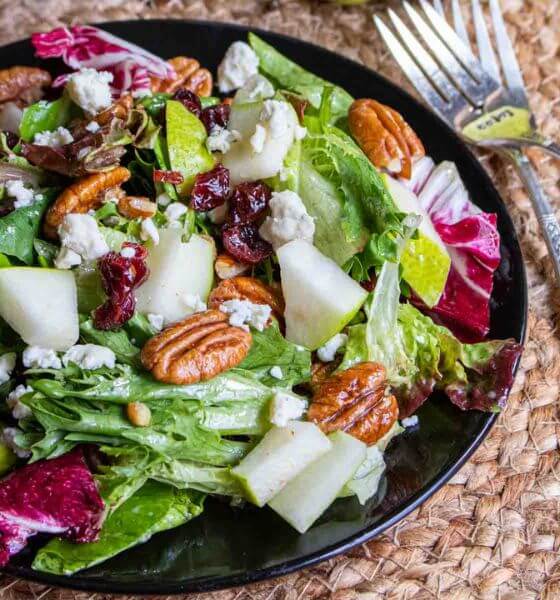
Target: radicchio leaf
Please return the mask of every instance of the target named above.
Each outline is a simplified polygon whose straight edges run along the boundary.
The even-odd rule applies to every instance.
[[[488,334],[490,316],[489,303],[492,291],[494,273],[500,263],[500,238],[497,229],[497,218],[495,214],[484,213],[472,203],[454,163],[446,161],[433,168],[434,162],[426,156],[414,165],[412,177],[408,185],[418,196],[419,203],[427,212],[437,232],[446,246],[451,258],[451,267],[444,292],[438,304],[431,310],[422,309],[449,328],[463,341],[480,341]]]
[[[162,79],[174,79],[175,72],[169,63],[140,47],[112,35],[107,32],[92,26],[58,27],[46,33],[35,33],[30,38],[39,58],[52,58],[59,57],[72,69],[92,68],[111,72],[113,76],[112,88],[113,94],[117,97],[127,91],[140,95],[150,91],[150,77]],[[68,76],[61,76],[55,80],[54,85],[64,85]]]
[[[15,471],[0,482],[0,566],[4,566],[12,555],[20,551],[26,544],[29,537],[40,532],[55,534],[76,542],[90,542],[96,540],[105,514],[105,506],[91,473],[85,463],[82,450],[78,448],[71,452],[51,460],[44,460],[29,464]]]

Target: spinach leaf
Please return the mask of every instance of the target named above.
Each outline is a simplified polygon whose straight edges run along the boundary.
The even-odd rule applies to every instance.
[[[153,481],[149,481],[119,508],[109,516],[103,527],[98,542],[78,544],[58,539],[52,540],[37,553],[32,566],[35,570],[57,574],[69,575],[102,562],[134,546],[145,542],[158,532],[180,526],[201,513],[203,509],[204,495],[194,491],[184,491]]]
[[[67,125],[73,118],[81,114],[81,110],[72,102],[68,96],[64,95],[62,97],[52,102],[40,101],[31,105],[24,110],[22,120],[20,126],[20,135],[24,142],[31,142],[36,134],[41,132],[54,130],[61,126]]]
[[[37,254],[37,260],[40,266],[46,268],[52,268],[55,259],[58,253],[59,249],[57,246],[49,242],[36,238],[33,243],[34,250]]]
[[[56,190],[51,188],[42,191],[42,198],[31,205],[17,209],[0,219],[0,253],[15,257],[28,265],[34,264],[34,241],[39,232],[42,217],[46,209],[56,195]]]

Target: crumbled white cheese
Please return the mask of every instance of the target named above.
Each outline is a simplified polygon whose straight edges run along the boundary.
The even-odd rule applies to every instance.
[[[268,79],[260,74],[256,73],[250,77],[240,89],[236,93],[234,99],[234,103],[248,103],[270,98],[275,94],[274,88]]]
[[[6,353],[0,356],[0,385],[8,381],[16,363],[16,353],[10,352],[11,353]]]
[[[257,124],[254,132],[250,139],[250,144],[252,149],[254,153],[259,154],[263,151],[267,135],[267,131],[263,125]]]
[[[264,100],[263,107],[260,116],[260,121],[268,125],[267,130],[272,139],[280,137],[286,133],[290,126],[293,109],[289,103],[277,100]]]
[[[59,148],[74,141],[73,137],[69,130],[61,126],[55,130],[36,133],[33,140],[35,145],[48,146],[54,148]]]
[[[20,125],[23,115],[23,110],[14,102],[4,102],[0,107],[0,130],[10,132],[15,134],[19,134]]]
[[[129,246],[126,246],[121,249],[120,254],[123,258],[129,259],[134,258],[136,254],[135,249]]]
[[[45,369],[60,369],[62,366],[61,360],[53,349],[42,348],[38,346],[28,346],[23,352],[22,356],[23,364],[26,368]]]
[[[30,452],[24,449],[18,445],[15,439],[18,434],[23,433],[20,429],[12,427],[5,427],[2,432],[2,440],[6,446],[12,450],[18,458],[26,458],[30,456]]]
[[[7,396],[6,403],[12,412],[12,416],[17,420],[26,418],[32,415],[32,411],[24,404],[20,401],[21,397],[28,393],[33,392],[33,388],[20,384]]]
[[[216,152],[225,153],[229,151],[233,143],[242,138],[238,131],[228,129],[224,127],[214,127],[206,140],[206,147],[211,152]]]
[[[115,353],[107,347],[93,344],[85,344],[83,345],[75,345],[67,350],[62,359],[64,366],[68,366],[69,363],[73,363],[82,369],[87,370],[94,370],[103,367],[114,368],[116,359]]]
[[[182,298],[186,308],[190,310],[192,314],[200,312],[203,312],[207,310],[207,306],[205,302],[201,298],[198,294],[185,294]]]
[[[61,247],[57,255],[54,260],[54,264],[57,269],[69,269],[73,267],[81,264],[82,260],[81,256],[72,250],[65,247]]]
[[[156,201],[159,206],[164,207],[168,206],[171,202],[172,201],[170,197],[167,193],[161,193],[156,197]]]
[[[65,247],[80,255],[83,260],[94,260],[103,256],[109,252],[109,248],[99,229],[97,222],[93,217],[87,214],[70,213],[65,216],[61,224],[58,228],[58,232],[61,244],[61,252]],[[64,254],[59,260],[64,261]]]
[[[168,221],[168,222],[172,223],[178,221],[180,217],[186,213],[188,209],[183,203],[179,202],[173,202],[167,207],[164,213]]]
[[[149,313],[147,316],[148,321],[153,328],[158,331],[162,331],[164,324],[164,316],[159,314]]]
[[[317,356],[321,362],[329,362],[333,361],[338,350],[345,346],[348,340],[348,336],[342,333],[338,333],[329,340],[322,346],[317,350]]]
[[[218,86],[221,93],[228,93],[243,86],[250,77],[258,73],[259,60],[256,54],[247,43],[239,41],[235,41],[228,49],[223,59],[218,68]]]
[[[419,419],[417,415],[412,415],[412,416],[402,419],[401,422],[402,426],[406,428],[414,427],[419,424]]]
[[[154,245],[159,245],[159,234],[158,230],[156,226],[151,218],[147,218],[142,220],[140,231],[140,236],[143,241],[151,240]]]
[[[270,375],[276,379],[281,379],[283,378],[283,374],[282,369],[278,366],[274,366],[269,370]]]
[[[301,418],[306,408],[306,403],[301,399],[291,393],[276,391],[270,405],[269,419],[271,423],[279,427],[283,427],[287,426],[288,422],[292,420]]]
[[[92,120],[86,125],[85,129],[90,132],[93,133],[97,132],[100,128],[100,126],[98,122],[94,120]]]
[[[269,205],[271,213],[265,220],[259,230],[261,237],[272,244],[275,250],[281,246],[295,239],[300,239],[312,242],[315,230],[315,225],[312,217],[308,214],[304,204],[297,193],[287,190],[280,192],[273,192]]]
[[[271,306],[263,304],[256,304],[246,300],[233,299],[223,302],[220,306],[220,310],[225,313],[230,315],[229,324],[248,330],[247,325],[250,325],[259,331],[263,331],[271,315]]]
[[[208,218],[213,224],[220,225],[224,223],[226,219],[229,208],[229,204],[226,200],[222,205],[215,208],[207,212]]]
[[[35,194],[34,190],[24,186],[23,180],[10,180],[5,183],[5,188],[8,195],[9,196],[15,199],[14,206],[16,209],[32,205],[36,201],[40,198]]]
[[[99,71],[90,68],[86,68],[70,75],[66,84],[66,90],[72,100],[82,108],[87,113],[93,115],[109,107],[112,103],[112,97],[110,84],[113,80],[113,75],[106,71]]]

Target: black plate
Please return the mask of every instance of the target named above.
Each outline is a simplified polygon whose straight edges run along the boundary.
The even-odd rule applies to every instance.
[[[476,412],[462,413],[443,398],[433,397],[419,410],[421,428],[408,431],[394,441],[388,452],[388,469],[384,487],[386,492],[381,503],[374,500],[363,508],[353,499],[339,500],[307,534],[299,535],[271,511],[266,509],[235,510],[216,500],[209,500],[203,515],[183,527],[157,535],[152,540],[94,568],[71,577],[60,577],[32,571],[30,565],[39,540],[14,559],[7,569],[10,574],[55,585],[104,592],[139,594],[146,593],[167,594],[223,588],[284,574],[332,557],[377,535],[401,519],[440,488],[465,462],[485,437],[497,416]],[[403,114],[417,132],[435,161],[450,160],[456,163],[474,201],[485,211],[497,213],[501,239],[502,262],[496,276],[492,305],[491,337],[524,339],[527,304],[526,278],[520,250],[511,220],[502,201],[482,167],[467,148],[447,126],[408,94],[371,70],[319,47],[277,34],[257,32],[278,49],[308,69],[344,87],[355,97],[372,97],[395,108]],[[232,25],[197,22],[153,20],[112,23],[104,25],[107,30],[164,57],[183,55],[193,56],[214,72],[226,49],[234,40],[246,39],[247,28]],[[30,43],[25,41],[0,48],[0,67],[7,67],[17,64],[36,64]]]

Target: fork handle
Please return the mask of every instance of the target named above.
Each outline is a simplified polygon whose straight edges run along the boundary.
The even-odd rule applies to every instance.
[[[523,182],[531,200],[537,219],[541,227],[544,238],[552,261],[558,285],[560,282],[560,226],[553,209],[539,181],[536,173],[525,154],[518,149],[511,148],[503,151],[506,156],[514,165],[520,177]]]

